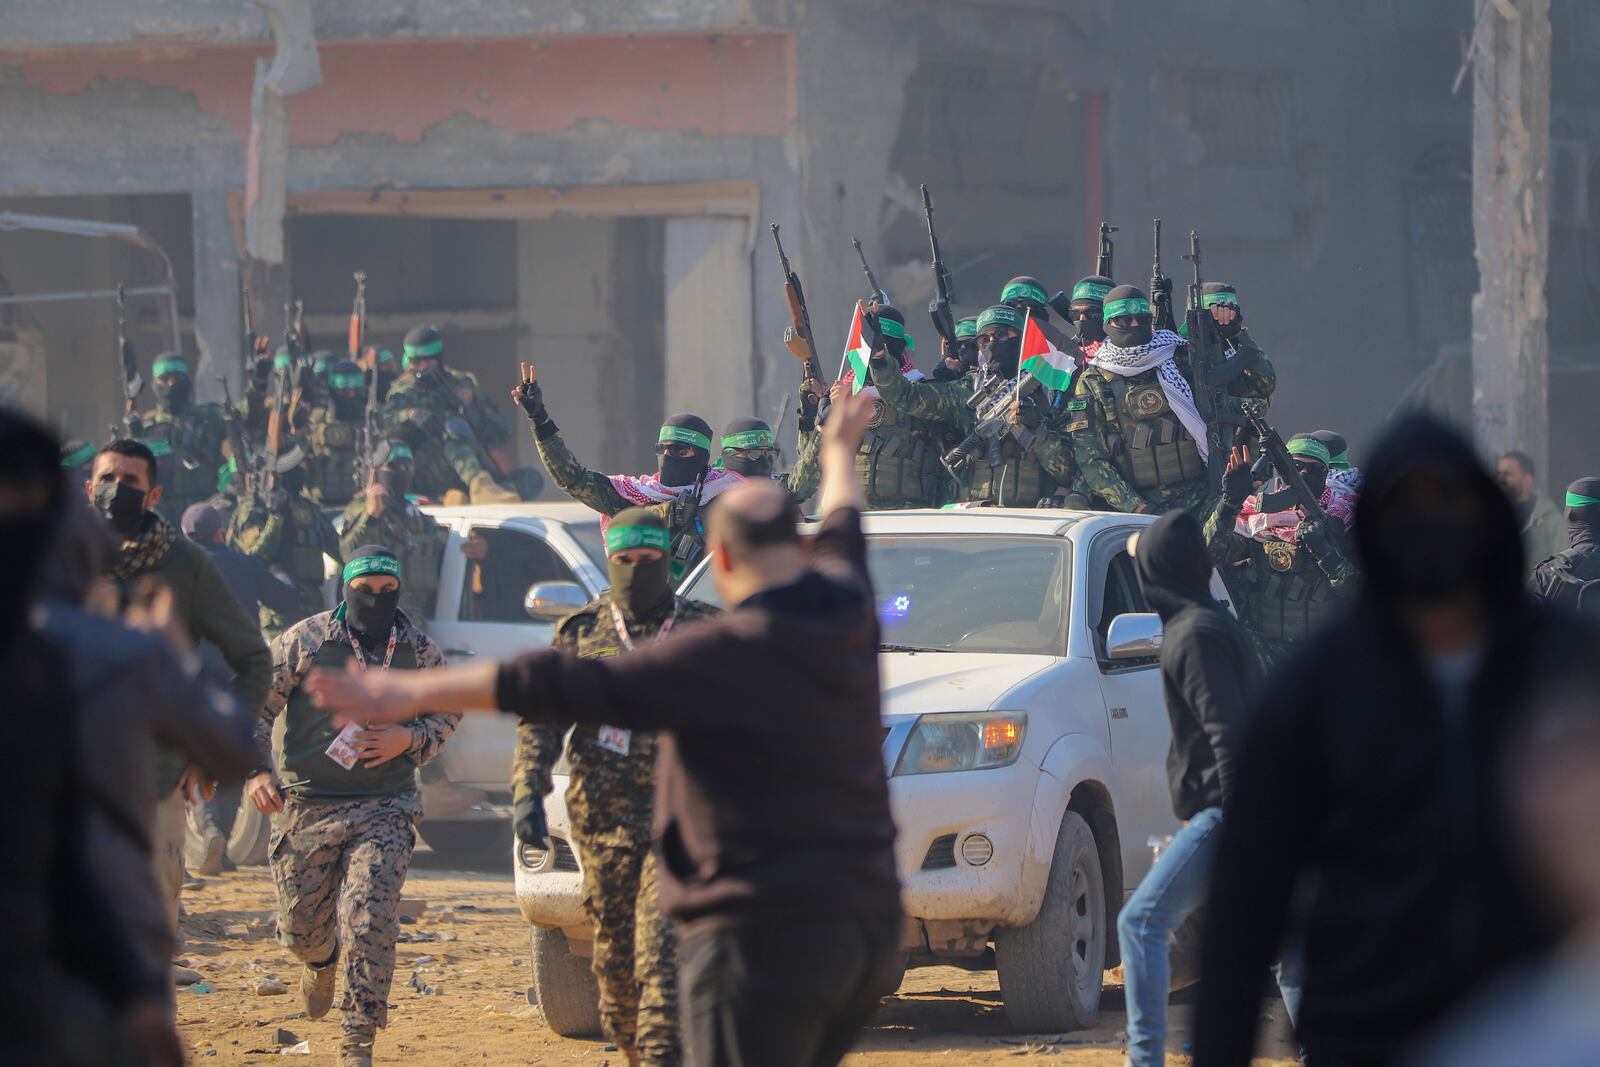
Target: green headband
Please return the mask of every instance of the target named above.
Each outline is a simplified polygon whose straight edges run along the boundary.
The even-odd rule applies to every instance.
[[[1239,304],[1237,293],[1231,290],[1226,290],[1217,293],[1205,294],[1202,298],[1202,307],[1208,309],[1216,305],[1221,304],[1237,308]]]
[[[399,443],[391,444],[385,457],[385,463],[401,460],[414,461],[414,453],[409,446]]]
[[[709,437],[689,428],[672,425],[662,425],[658,437],[658,443],[676,442],[686,444],[709,451],[711,446],[711,442]]]
[[[93,459],[98,451],[95,445],[88,443],[71,453],[63,457],[60,465],[65,468],[74,468]]]
[[[954,334],[957,340],[975,338],[977,333],[977,317],[968,317],[960,320],[955,324]]]
[[[1048,300],[1047,294],[1037,286],[1025,283],[1014,283],[1005,287],[1000,298],[1002,303],[1012,299],[1019,299],[1042,305],[1046,304]]]
[[[770,430],[751,429],[727,435],[721,438],[720,447],[724,450],[737,450],[775,447],[775,434]]]
[[[1103,309],[1103,319],[1108,321],[1123,317],[1150,314],[1151,308],[1148,299],[1142,297],[1123,298],[1117,301],[1106,303]]]
[[[670,542],[669,530],[661,527],[645,525],[633,525],[621,526],[612,524],[607,527],[604,537],[607,555],[633,548],[655,548],[664,553],[668,551]]]
[[[394,362],[394,355],[392,351],[386,348],[378,350],[378,363],[382,364]]]
[[[879,317],[879,331],[881,335],[902,340],[908,349],[915,349],[915,344],[914,338],[906,332],[904,324],[886,317]]]
[[[415,358],[428,358],[437,356],[443,351],[443,345],[440,339],[420,345],[405,344],[403,347],[404,357],[408,360]]]
[[[329,374],[329,388],[335,390],[364,388],[366,384],[365,377],[360,374]]]
[[[1576,493],[1568,490],[1565,496],[1565,506],[1571,508],[1578,508],[1600,504],[1600,499]]]
[[[154,440],[143,442],[155,457],[164,457],[172,454],[172,447],[169,441],[163,440]]]
[[[1071,302],[1085,301],[1102,302],[1113,287],[1100,283],[1084,281],[1075,285],[1071,298]]]
[[[154,363],[152,369],[152,377],[158,379],[168,374],[180,374],[190,376],[190,369],[185,360],[177,357],[158,358]]]
[[[1350,463],[1348,454],[1348,449],[1330,457],[1330,467],[1335,470],[1346,470],[1350,469]]]
[[[975,331],[980,332],[992,325],[997,324],[1014,328],[1020,331],[1023,325],[1022,316],[1015,309],[1005,305],[997,305],[985,309],[978,317]]]
[[[1331,465],[1331,455],[1327,446],[1311,437],[1291,439],[1287,445],[1287,451],[1294,456],[1306,456],[1317,460],[1325,466]]]
[[[342,573],[342,584],[348,584],[355,578],[370,574],[391,575],[399,579],[401,575],[401,566],[398,558],[388,555],[368,555],[350,560],[345,566]]]
[[[217,489],[218,493],[225,493],[233,481],[238,469],[236,459],[230,458],[227,463],[218,468]]]
[[[274,369],[279,370],[286,370],[290,368],[291,364],[291,357],[287,349],[280,348],[274,356]]]

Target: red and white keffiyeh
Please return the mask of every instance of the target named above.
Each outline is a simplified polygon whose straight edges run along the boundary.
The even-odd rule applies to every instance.
[[[1235,533],[1262,542],[1270,541],[1295,542],[1301,517],[1295,508],[1266,514],[1261,511],[1261,495],[1253,494],[1247,499],[1236,520]],[[1347,483],[1330,479],[1319,501],[1321,508],[1329,517],[1342,523],[1347,531],[1352,526],[1357,493]]]
[[[692,491],[693,486],[664,486],[656,473],[643,476],[611,475],[607,478],[617,492],[636,506],[649,506],[674,500],[685,492]],[[714,467],[708,469],[702,486],[701,504],[707,504],[723,492],[745,481],[745,477],[733,471]],[[608,524],[609,516],[601,516],[602,531]]]

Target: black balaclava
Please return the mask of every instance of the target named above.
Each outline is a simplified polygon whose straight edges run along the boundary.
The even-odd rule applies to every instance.
[[[1600,477],[1585,477],[1572,482],[1566,489],[1566,523],[1569,540],[1572,546],[1593,545],[1599,540],[1597,533],[1600,529]]]
[[[1093,313],[1081,322],[1074,321],[1078,342],[1085,345],[1104,340],[1106,336],[1103,321],[1103,308],[1106,295],[1116,287],[1111,278],[1096,275],[1082,279],[1075,284],[1068,308],[1074,313],[1085,310]]]
[[[1372,452],[1356,507],[1354,534],[1365,572],[1362,595],[1398,606],[1436,604],[1475,592],[1492,625],[1515,618],[1523,597],[1523,548],[1510,501],[1478,459],[1471,445],[1455,428],[1432,415],[1410,414],[1395,422]],[[1424,489],[1440,500],[1418,501],[1417,489]]]
[[[722,454],[718,464],[728,470],[752,478],[771,477],[773,473],[773,456],[776,446],[773,432],[768,424],[756,417],[743,417],[732,420],[725,428],[720,443]],[[732,451],[737,449],[750,450],[765,450],[759,459],[730,455]]]
[[[404,499],[411,491],[413,479],[413,470],[408,466],[385,466],[374,471],[375,480],[388,491],[392,498],[396,500]]]
[[[710,466],[711,428],[705,420],[693,414],[681,413],[670,416],[663,424],[658,437],[658,474],[661,484],[671,487],[691,486]],[[686,457],[675,457],[665,453],[664,446],[669,443],[688,444],[694,449],[693,455]]]
[[[362,421],[365,415],[366,397],[366,378],[361,368],[352,360],[342,359],[331,363],[326,372],[326,386],[329,390],[335,417],[338,421],[352,423]]]
[[[7,580],[0,584],[0,653],[6,649],[25,626],[42,570],[41,564],[53,540],[63,510],[65,485],[59,470],[60,442],[41,426],[18,413],[0,409],[0,455],[6,458],[0,470],[0,487],[23,489],[30,498],[35,491],[43,494],[39,507],[0,518],[0,553],[8,572]]]
[[[670,605],[673,593],[671,583],[670,535],[665,520],[657,514],[644,508],[627,508],[610,519],[605,534],[611,600],[633,620],[652,618]],[[627,549],[646,547],[660,549],[659,559],[627,565],[618,562],[614,554]]]
[[[1136,286],[1124,285],[1112,289],[1106,296],[1102,310],[1105,334],[1112,345],[1122,349],[1136,348],[1149,343],[1153,335],[1153,321],[1147,294]],[[1125,320],[1131,317],[1134,325],[1114,325],[1113,320]]]
[[[342,576],[346,624],[361,637],[363,646],[369,649],[376,648],[378,642],[386,641],[394,622],[399,603],[400,587],[386,593],[373,593],[350,586],[353,579],[370,574],[388,574],[403,582],[398,557],[390,550],[380,545],[366,545],[356,549],[345,566]]]
[[[1000,297],[1000,303],[1008,305],[1021,312],[1032,311],[1032,317],[1041,321],[1049,321],[1048,295],[1042,283],[1037,279],[1030,276],[1019,276],[1006,283]]]
[[[298,465],[281,473],[278,477],[283,488],[291,494],[298,494],[303,490],[306,483],[306,472],[303,465]]]
[[[145,519],[147,492],[119,482],[101,482],[95,484],[93,492],[95,507],[106,519],[114,532],[124,539],[131,537],[138,533]]]
[[[991,325],[1008,326],[1017,331],[1017,335],[1007,339],[994,341],[989,345],[987,369],[989,373],[1009,378],[1016,375],[1021,351],[1021,331],[1025,324],[1024,314],[1005,304],[988,307],[978,318],[977,328],[980,335]]]
[[[1212,567],[1200,522],[1188,510],[1169,511],[1140,533],[1134,555],[1135,569],[1147,602],[1166,622],[1188,606],[1217,606],[1209,588]]]
[[[192,382],[189,375],[187,362],[178,353],[169,352],[159,355],[153,363],[151,387],[159,409],[170,414],[181,415],[190,408],[192,401]],[[158,380],[169,375],[177,375],[176,380],[168,382]]]

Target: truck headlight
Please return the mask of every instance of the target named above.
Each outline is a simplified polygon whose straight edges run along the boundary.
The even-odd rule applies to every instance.
[[[894,770],[894,775],[910,775],[1002,767],[1014,763],[1020,755],[1028,717],[1023,712],[984,712],[923,715],[918,719],[905,744]]]

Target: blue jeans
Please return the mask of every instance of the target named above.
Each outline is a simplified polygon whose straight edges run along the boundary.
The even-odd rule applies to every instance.
[[[1203,902],[1222,820],[1222,809],[1215,807],[1199,811],[1176,835],[1122,909],[1117,922],[1124,973],[1129,1059],[1133,1067],[1164,1067],[1166,1019],[1170,979],[1169,951],[1172,935]]]
[[[1222,809],[1215,807],[1198,812],[1176,835],[1122,909],[1117,922],[1124,973],[1129,1058],[1133,1067],[1161,1067],[1165,1062],[1166,1017],[1170,982],[1169,952],[1172,935],[1204,901],[1222,820]],[[1297,1021],[1300,996],[1297,960],[1277,966],[1280,987],[1293,1024]]]

